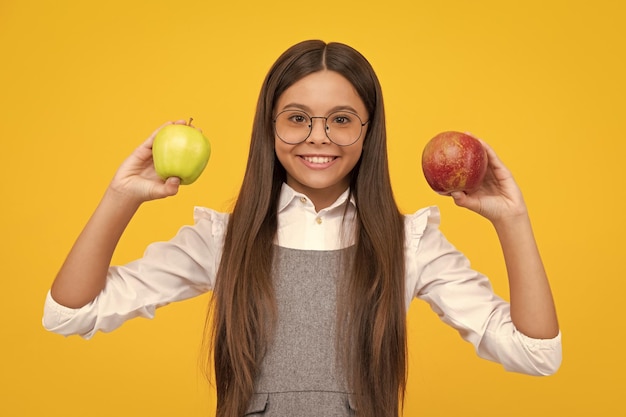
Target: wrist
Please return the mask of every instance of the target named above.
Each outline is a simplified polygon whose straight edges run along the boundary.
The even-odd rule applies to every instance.
[[[525,231],[531,230],[531,224],[528,212],[524,211],[519,213],[499,217],[491,221],[498,235],[509,234],[516,236]]]
[[[106,190],[101,203],[102,204],[109,206],[117,210],[135,212],[140,207],[143,202],[144,201],[131,193],[125,192],[110,185]]]

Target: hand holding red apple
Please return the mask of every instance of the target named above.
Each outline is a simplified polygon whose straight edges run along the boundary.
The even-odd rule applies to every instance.
[[[453,196],[456,205],[472,210],[494,222],[507,218],[511,218],[520,215],[527,216],[527,210],[522,194],[511,173],[488,144],[468,134],[462,134],[458,132],[444,132],[431,139],[424,149],[422,157],[422,167],[426,178],[431,188],[441,194]]]

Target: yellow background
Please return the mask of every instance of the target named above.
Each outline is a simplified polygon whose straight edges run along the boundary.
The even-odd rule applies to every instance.
[[[419,162],[422,148],[430,137],[442,130],[468,130],[488,141],[514,173],[525,194],[557,302],[564,340],[564,362],[559,373],[546,379],[508,373],[498,365],[482,360],[421,302],[414,302],[410,311],[410,377],[405,416],[620,416],[624,412],[625,364],[623,349],[625,276],[620,266],[624,257],[625,107],[625,7],[621,1],[340,1],[293,2],[289,1],[49,1],[1,0],[0,7],[0,161],[1,180],[0,389],[0,416],[211,416],[215,400],[210,386],[202,379],[196,363],[208,295],[161,309],[153,321],[138,319],[109,334],[99,334],[90,341],[47,333],[40,325],[44,296],[70,246],[93,210],[119,163],[155,128],[167,120],[192,117],[213,142],[213,157],[201,179],[173,198],[144,205],[127,230],[113,261],[126,262],[140,256],[148,242],[170,238],[181,225],[192,222],[192,207],[197,204],[227,211],[238,189],[245,165],[252,117],[261,81],[272,62],[289,46],[308,37],[348,43],[364,53],[376,69],[384,89],[389,125],[391,172],[398,201],[405,213],[433,203],[441,206],[444,232],[473,261],[473,266],[491,276],[496,291],[507,297],[507,286],[497,240],[489,223],[428,190]]]

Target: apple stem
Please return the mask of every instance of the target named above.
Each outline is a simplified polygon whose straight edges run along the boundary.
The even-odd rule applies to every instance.
[[[191,126],[191,124],[193,120],[193,119],[191,116],[189,119],[188,125]]]

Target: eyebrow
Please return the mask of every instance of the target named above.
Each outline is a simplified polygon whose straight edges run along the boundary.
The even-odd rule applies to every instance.
[[[311,108],[306,105],[299,103],[294,102],[284,105],[281,110],[282,111],[292,108],[296,108],[304,111],[308,113],[312,113]],[[339,111],[345,110],[358,114],[360,113],[357,110],[351,106],[347,105],[339,105],[331,108],[327,113],[328,114]]]

